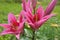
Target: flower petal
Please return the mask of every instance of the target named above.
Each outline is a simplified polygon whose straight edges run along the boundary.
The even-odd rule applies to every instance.
[[[23,14],[25,18],[26,18],[28,22],[32,22],[32,19],[30,15],[28,15],[28,13],[23,11]]]
[[[26,10],[26,0],[22,0],[22,4],[23,10],[27,11]]]
[[[31,16],[28,12],[26,15],[26,17],[29,19],[30,19],[31,22],[34,22],[33,17],[35,16]],[[29,21],[30,20],[28,20],[28,21]]]
[[[17,21],[14,15],[10,13],[8,15],[8,20],[9,24],[12,24],[16,26],[18,25]]]
[[[55,14],[52,14],[48,15],[42,18],[44,19],[48,19],[52,17],[53,16],[57,16]]]
[[[31,1],[32,0],[28,0],[27,4],[26,5],[26,11],[32,15],[31,13],[32,13]]]
[[[12,34],[14,33],[8,29],[6,30],[5,30],[1,33],[0,34],[1,35]]]
[[[37,22],[36,23],[36,28],[39,29],[37,28],[41,27],[41,25],[47,21],[47,20],[53,16],[56,16],[53,14],[51,14],[44,17],[44,18]]]
[[[44,15],[44,11],[41,5],[37,10],[37,13],[40,20]]]
[[[27,5],[29,5],[30,8],[31,5],[31,0],[28,0]]]
[[[20,24],[18,28],[18,32],[21,33],[22,33],[24,29],[24,25],[25,21],[24,21],[21,23]]]
[[[51,13],[54,8],[56,4],[57,0],[52,0],[51,2],[47,7],[45,11],[45,15],[47,15]]]
[[[18,20],[20,24],[23,20],[23,16],[21,14],[23,13],[20,13]]]
[[[10,28],[10,25],[8,24],[0,24],[0,26],[2,26],[4,28]]]
[[[37,0],[32,0],[32,6],[34,10],[36,8]]]
[[[15,35],[18,40],[20,39],[20,34],[17,34]]]
[[[28,23],[33,30],[37,29],[36,28],[34,24],[32,23]]]
[[[30,16],[33,16],[32,12],[33,11],[29,9],[31,8],[27,7],[27,10],[26,13],[27,11]]]

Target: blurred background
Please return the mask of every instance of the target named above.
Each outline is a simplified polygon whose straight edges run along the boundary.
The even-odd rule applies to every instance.
[[[52,13],[57,14],[55,15],[57,16],[53,17],[46,22],[45,23],[37,32],[36,35],[36,40],[60,40],[60,0],[58,0],[57,4]],[[7,23],[8,13],[12,12],[12,13],[16,15],[14,16],[18,16],[18,15],[22,9],[21,2],[22,4],[21,0],[0,0],[0,23]],[[40,5],[42,5],[44,9],[45,10],[47,6],[51,1],[52,0],[38,0],[37,4]],[[6,35],[4,36],[0,36],[0,40],[11,40],[11,39],[12,35]],[[31,37],[32,35],[31,30],[27,31],[28,29],[29,28],[25,29],[27,34],[27,35]],[[21,40],[32,40],[30,38],[24,37],[25,38],[21,37]],[[0,32],[2,32],[3,28],[1,26],[0,28]],[[15,36],[14,38],[12,40],[15,40]]]

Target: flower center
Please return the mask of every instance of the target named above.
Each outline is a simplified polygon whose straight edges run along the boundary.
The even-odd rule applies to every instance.
[[[36,23],[39,19],[37,13],[34,18],[34,20]]]
[[[18,27],[12,24],[11,26],[11,30],[15,32],[16,30],[17,32]]]

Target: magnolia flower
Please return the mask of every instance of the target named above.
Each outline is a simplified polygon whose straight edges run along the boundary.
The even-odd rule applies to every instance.
[[[53,16],[56,16],[53,14],[51,14],[51,12],[55,6],[56,2],[56,0],[52,0],[52,1],[45,11],[44,10],[42,6],[39,7],[34,14],[34,16],[32,13],[33,11],[30,5],[29,7],[27,4],[28,2],[26,3],[26,7],[27,11],[25,11],[23,10],[24,13],[23,13],[25,17],[26,18],[28,23],[31,27],[33,30],[37,30],[38,28],[42,26],[42,24],[44,24],[47,20]],[[31,2],[28,3],[32,4],[31,3]],[[36,5],[35,3],[34,5]],[[29,1],[30,0],[28,0],[28,1]],[[32,2],[33,4],[33,1]]]
[[[1,26],[6,29],[1,33],[0,34],[0,35],[13,34],[15,35],[18,40],[19,40],[20,36],[20,35],[23,31],[24,27],[24,20],[21,14],[19,15],[19,19],[17,21],[16,18],[12,13],[9,13],[8,16],[8,24],[0,24],[0,26]]]

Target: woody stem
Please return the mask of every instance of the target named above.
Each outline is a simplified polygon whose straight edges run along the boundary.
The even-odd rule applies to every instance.
[[[25,34],[24,35],[25,31],[23,27],[23,37]],[[25,22],[24,25],[25,27]]]

